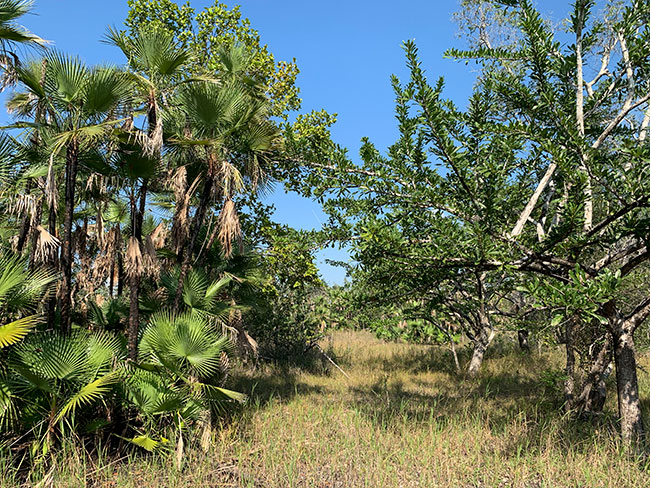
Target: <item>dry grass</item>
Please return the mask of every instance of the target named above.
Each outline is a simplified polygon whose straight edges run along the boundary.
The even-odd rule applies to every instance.
[[[472,381],[456,376],[446,349],[382,343],[365,333],[336,332],[329,343],[349,379],[333,369],[330,375],[309,373],[295,369],[270,368],[240,374],[237,387],[251,394],[251,403],[215,434],[213,450],[206,455],[197,450],[188,452],[183,470],[177,471],[168,457],[131,455],[119,462],[87,457],[73,459],[72,452],[54,475],[53,486],[139,487],[374,487],[650,487],[650,478],[643,464],[627,455],[615,439],[614,400],[610,394],[608,414],[595,425],[573,421],[557,413],[557,396],[549,387],[553,376],[545,372],[561,368],[561,357],[550,352],[534,352],[530,356],[496,351],[486,361],[480,379]],[[641,371],[642,393],[647,402],[650,391],[647,373]],[[7,479],[1,486],[12,486]]]

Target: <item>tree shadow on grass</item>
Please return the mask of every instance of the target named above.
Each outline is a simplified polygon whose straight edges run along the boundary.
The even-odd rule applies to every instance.
[[[555,400],[543,398],[540,394],[541,386],[538,379],[505,372],[472,380],[456,378],[445,388],[432,388],[431,384],[423,380],[415,380],[409,385],[396,381],[379,380],[367,388],[353,388],[354,398],[352,406],[378,426],[389,428],[397,423],[422,424],[435,423],[439,429],[452,428],[465,428],[468,423],[488,429],[493,435],[502,436],[506,439],[501,444],[501,454],[507,457],[515,457],[533,450],[544,450],[550,435],[566,448],[587,451],[594,445],[592,439],[605,432],[614,437],[617,431],[615,419],[611,412],[590,421],[563,414]]]
[[[246,394],[249,398],[249,402],[253,403],[259,406],[264,406],[272,400],[276,401],[287,402],[296,396],[316,393],[321,394],[327,393],[323,387],[308,384],[299,380],[300,371],[295,368],[274,366],[253,370],[240,370],[233,373],[228,384],[230,389]]]

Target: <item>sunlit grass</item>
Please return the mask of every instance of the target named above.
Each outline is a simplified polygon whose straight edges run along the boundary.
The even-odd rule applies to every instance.
[[[51,479],[51,486],[146,487],[199,487],[208,486],[259,487],[637,487],[650,486],[650,479],[641,462],[630,457],[619,444],[615,432],[615,396],[610,394],[605,415],[594,424],[577,422],[557,412],[561,397],[553,388],[551,372],[562,367],[561,354],[543,350],[526,355],[498,346],[486,362],[478,380],[469,380],[455,374],[448,351],[443,348],[382,343],[366,333],[338,332],[322,346],[330,348],[349,378],[331,368],[329,375],[319,371],[311,373],[295,368],[263,367],[237,374],[236,387],[251,394],[250,403],[215,433],[213,449],[206,454],[197,449],[188,449],[182,470],[178,471],[170,457],[123,453],[124,458],[88,456],[77,450],[60,457]],[[642,369],[640,380],[645,401],[650,391],[647,374]],[[8,473],[1,486],[13,486]],[[645,357],[641,365],[650,363]]]

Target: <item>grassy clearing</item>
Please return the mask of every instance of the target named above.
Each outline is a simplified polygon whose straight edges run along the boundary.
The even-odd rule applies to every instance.
[[[610,395],[606,416],[596,425],[575,422],[557,413],[558,396],[552,387],[554,376],[548,372],[561,368],[561,357],[550,352],[534,352],[530,356],[496,351],[486,361],[482,375],[476,382],[455,376],[448,352],[441,348],[382,343],[366,333],[336,332],[329,343],[350,379],[335,371],[328,375],[271,367],[239,374],[237,388],[251,393],[251,403],[216,433],[212,452],[188,451],[183,470],[177,471],[168,457],[130,454],[120,460],[83,456],[71,451],[53,475],[52,486],[139,487],[361,487],[650,487],[650,478],[642,464],[629,458],[615,439],[615,397]],[[647,405],[650,388],[647,373],[640,371],[642,392]],[[8,473],[1,486],[13,486]],[[642,365],[650,365],[649,358],[642,358]]]

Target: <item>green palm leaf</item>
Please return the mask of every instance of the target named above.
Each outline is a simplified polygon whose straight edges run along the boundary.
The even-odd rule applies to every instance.
[[[169,440],[163,437],[158,441],[146,435],[142,435],[131,438],[122,438],[150,452],[153,452],[169,444]]]
[[[74,414],[77,408],[85,405],[89,405],[105,396],[111,389],[112,385],[119,381],[120,375],[120,371],[116,370],[109,373],[102,377],[98,378],[82,387],[77,393],[72,396],[59,412],[54,422],[57,423],[69,413]]]
[[[38,324],[40,317],[36,315],[27,316],[4,325],[0,327],[0,348],[4,348],[8,346],[16,344],[20,341]]]

